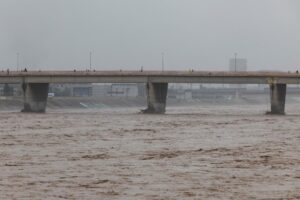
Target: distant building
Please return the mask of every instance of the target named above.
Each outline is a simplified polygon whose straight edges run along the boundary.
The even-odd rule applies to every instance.
[[[92,87],[87,85],[83,85],[81,86],[77,86],[73,87],[72,94],[72,96],[77,97],[86,97],[94,95],[92,93]]]
[[[176,97],[175,97],[176,99],[185,100],[191,100],[193,98],[192,95],[192,91],[191,89],[188,89],[184,90],[180,90],[176,92]]]
[[[245,71],[247,71],[247,59],[243,58],[231,58],[229,61],[229,71],[232,72],[238,71],[236,72],[242,71],[240,72]]]
[[[49,93],[54,93],[54,96],[67,96],[82,97],[86,97],[93,96],[91,97],[112,96],[121,96],[130,97],[145,96],[145,85],[143,84],[52,84],[50,87]]]
[[[112,84],[111,87],[111,96],[118,96],[133,97],[137,97],[139,94],[138,85],[136,84]]]
[[[96,97],[109,96],[111,88],[111,84],[93,84],[92,87],[92,93],[93,97]]]
[[[21,90],[20,90],[21,88],[19,84],[0,84],[0,96],[20,96],[21,94]]]
[[[146,84],[142,83],[138,83],[140,84],[137,84],[138,90],[138,96],[142,97],[146,97],[147,96],[146,91]]]
[[[79,97],[92,96],[92,84],[51,84],[49,89],[49,93],[54,93],[54,96],[60,97],[63,96],[70,96]]]

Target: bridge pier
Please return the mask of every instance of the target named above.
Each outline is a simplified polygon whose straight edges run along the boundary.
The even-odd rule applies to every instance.
[[[22,86],[24,98],[24,107],[22,111],[23,112],[29,112],[44,113],[46,110],[47,100],[49,87],[49,83],[23,83]]]
[[[147,109],[141,111],[144,113],[159,114],[164,114],[166,110],[166,103],[168,87],[168,83],[150,83],[148,82],[146,86],[147,92],[147,105],[148,105]]]
[[[285,106],[286,92],[286,88],[287,88],[286,84],[270,84],[270,88],[271,106],[271,111],[267,113],[269,114],[273,114],[284,115],[285,113]]]

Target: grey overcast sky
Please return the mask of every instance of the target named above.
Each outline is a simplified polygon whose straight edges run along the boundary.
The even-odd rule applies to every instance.
[[[228,59],[237,52],[239,57],[248,58],[249,70],[293,70],[300,69],[300,0],[0,0],[0,68],[16,68],[16,53],[20,52],[20,67],[29,67],[29,69],[85,69],[89,64],[89,51],[93,52],[92,60],[95,69],[123,69],[134,70],[143,66],[147,70],[161,69],[161,53],[165,52],[165,68],[171,70],[185,70],[191,68],[198,70],[228,70]]]

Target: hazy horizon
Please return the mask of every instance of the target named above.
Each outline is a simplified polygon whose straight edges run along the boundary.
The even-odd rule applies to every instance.
[[[0,69],[16,69],[17,63],[17,52],[19,52],[19,68],[40,69],[86,69],[89,65],[89,52],[92,51],[92,66],[98,70],[115,70],[119,69],[130,70],[139,69],[142,65],[145,70],[157,70],[161,68],[161,53],[165,53],[165,70],[187,70],[191,68],[198,70],[228,70],[229,58],[233,57],[235,52],[238,53],[238,57],[247,58],[249,70],[300,70],[300,28],[299,24],[300,14],[300,1],[296,0],[166,0],[91,0],[87,1],[77,0],[0,0]]]

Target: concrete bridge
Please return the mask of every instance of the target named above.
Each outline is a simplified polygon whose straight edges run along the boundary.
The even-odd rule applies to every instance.
[[[147,113],[165,113],[167,92],[168,90],[168,83],[201,83],[224,84],[268,84],[270,88],[271,109],[270,114],[285,114],[285,106],[286,90],[287,84],[300,84],[300,77],[298,73],[272,72],[235,72],[213,71],[191,71],[187,72],[181,71],[110,71],[77,71],[31,71],[27,72],[7,71],[0,72],[0,83],[17,83],[22,84],[24,99],[24,107],[23,112],[45,112],[47,102],[49,83],[146,83],[147,95],[147,101],[148,107],[142,112]]]

